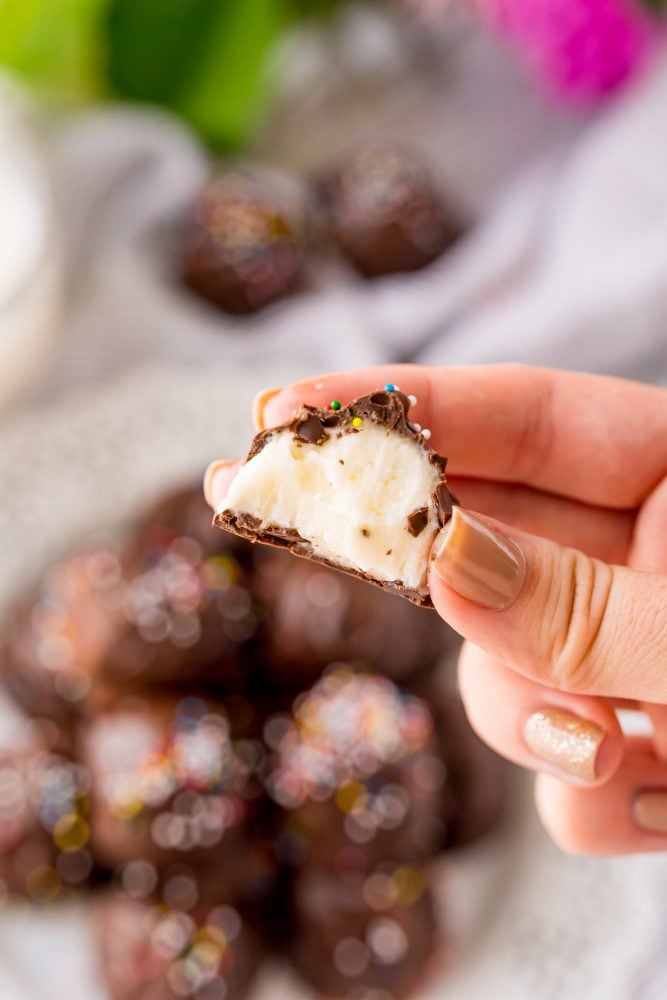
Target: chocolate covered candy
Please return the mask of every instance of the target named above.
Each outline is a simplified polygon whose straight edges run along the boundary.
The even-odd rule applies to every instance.
[[[291,291],[299,280],[305,251],[304,219],[302,208],[284,196],[271,181],[238,173],[230,173],[212,180],[189,207],[182,224],[179,252],[179,267],[183,282],[203,298],[226,311],[238,314],[252,313]]]
[[[180,907],[173,905],[145,903],[115,892],[99,902],[94,907],[94,931],[98,946],[100,970],[112,1000],[172,1000],[188,997],[198,1000],[241,1000],[247,996],[250,984],[262,956],[256,937],[238,909],[227,901],[213,906]]]
[[[426,168],[407,150],[389,143],[371,143],[353,148],[338,168],[322,178],[316,186],[325,219],[339,249],[360,273],[371,278],[396,272],[413,271],[433,261],[457,239],[462,230],[458,215],[438,192]]]
[[[92,546],[81,550],[48,569],[36,590],[21,603],[4,627],[0,649],[0,669],[9,692],[28,713],[66,721],[84,709],[90,695],[96,693],[100,681],[115,688],[147,688],[155,684],[186,687],[195,682],[229,693],[245,688],[252,649],[260,629],[260,615],[252,594],[252,553],[248,547],[211,529],[209,510],[199,490],[189,489],[173,493],[146,513],[125,545]]]
[[[198,487],[171,494],[146,512],[121,556],[117,586],[112,588],[104,603],[116,625],[115,633],[100,662],[99,675],[107,684],[149,687],[156,684],[189,687],[194,681],[224,693],[244,689],[251,662],[251,653],[260,633],[260,613],[253,596],[253,556],[250,548],[228,538],[222,545],[219,534],[211,529],[209,511]],[[114,605],[121,606],[114,616]]]
[[[320,869],[309,867],[297,876],[291,898],[296,928],[287,951],[298,970],[322,995],[340,1000],[397,1000],[411,995],[427,979],[427,967],[438,943],[438,930],[425,874],[419,867],[388,865],[379,866],[367,875],[340,878]]]
[[[0,901],[12,896],[26,897],[37,902],[46,903],[65,898],[90,883],[94,866],[90,848],[89,805],[89,776],[85,768],[78,764],[68,755],[52,750],[45,741],[37,740],[25,749],[0,754]]]
[[[402,691],[384,677],[356,673],[342,666],[326,674],[314,687],[296,699],[293,716],[279,715],[266,722],[265,739],[273,753],[266,765],[266,789],[273,800],[286,811],[276,850],[293,865],[312,859],[333,871],[364,870],[382,860],[413,861],[427,856],[442,842],[450,802],[446,767],[438,754],[432,717],[425,703]]]
[[[247,820],[254,798],[246,765],[236,753],[225,715],[214,705],[193,697],[181,701],[127,702],[97,715],[92,721],[83,724],[80,736],[82,757],[91,775],[91,826],[93,850],[108,867],[140,858],[159,867],[182,860],[199,872],[205,870],[210,874],[204,884],[209,898],[222,887],[226,892],[250,879],[254,874],[247,862]]]
[[[401,682],[430,672],[451,643],[453,633],[440,619],[385,591],[311,561],[291,559],[289,554],[268,546],[256,546],[255,591],[264,609],[266,638],[262,669],[282,687],[301,690],[315,683],[325,668],[333,662],[352,662]]]
[[[294,553],[350,573],[399,594],[424,607],[432,607],[427,580],[430,548],[435,536],[450,515],[453,501],[445,479],[445,460],[428,445],[429,434],[409,421],[410,399],[392,385],[343,406],[335,399],[327,411],[304,405],[287,424],[259,433],[217,510],[214,524],[249,539],[287,548]]]

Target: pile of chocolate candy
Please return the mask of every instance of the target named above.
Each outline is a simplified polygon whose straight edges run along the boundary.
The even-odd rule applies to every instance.
[[[388,142],[375,142],[359,145],[348,151],[339,164],[322,173],[301,190],[289,188],[251,170],[221,173],[213,179],[190,204],[181,219],[177,249],[177,270],[186,286],[221,309],[234,314],[251,314],[281,297],[308,285],[308,264],[322,254],[332,255],[365,278],[414,271],[429,264],[453,245],[463,232],[458,210],[442,196],[425,166],[407,149]]]
[[[113,1000],[232,1000],[245,996],[262,960],[270,952],[286,957],[312,988],[328,996],[381,1000],[406,996],[419,984],[439,939],[426,866],[442,850],[468,842],[490,827],[499,813],[502,791],[497,759],[474,738],[453,695],[443,695],[437,682],[437,659],[450,637],[435,615],[361,582],[275,550],[246,543],[212,528],[210,512],[197,490],[172,495],[142,518],[122,544],[87,547],[54,566],[5,623],[0,655],[5,688],[30,719],[23,744],[0,755],[0,899],[6,904],[19,897],[43,904],[88,897],[99,943],[99,966]]]

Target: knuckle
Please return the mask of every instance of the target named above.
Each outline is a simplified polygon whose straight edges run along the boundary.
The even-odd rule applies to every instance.
[[[602,648],[613,582],[613,573],[611,567],[576,550],[567,549],[559,572],[554,575],[555,584],[551,597],[552,613],[547,615],[547,624],[550,630],[550,664],[553,680],[561,690],[577,693],[595,693],[599,686],[599,676],[604,664]]]

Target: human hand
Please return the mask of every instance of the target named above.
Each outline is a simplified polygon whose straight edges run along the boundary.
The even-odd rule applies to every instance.
[[[434,544],[430,578],[431,597],[440,615],[467,639],[459,661],[459,684],[470,722],[484,740],[509,759],[540,772],[536,788],[537,806],[547,829],[562,848],[587,854],[667,850],[667,597],[667,391],[604,377],[510,366],[452,369],[394,366],[316,378],[258,397],[255,416],[260,427],[284,422],[301,402],[323,407],[333,397],[350,400],[392,380],[417,397],[413,418],[432,430],[432,447],[449,457],[448,479],[462,504]],[[656,727],[652,739],[623,735],[614,708],[624,705],[645,709]],[[224,496],[236,465],[215,463],[207,473],[206,492],[211,503]]]

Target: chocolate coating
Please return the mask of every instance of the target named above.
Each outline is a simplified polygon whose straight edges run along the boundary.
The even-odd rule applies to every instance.
[[[431,262],[452,245],[461,234],[462,228],[457,212],[442,198],[424,166],[407,150],[389,143],[372,143],[351,149],[338,168],[322,178],[316,185],[322,211],[339,250],[362,275],[371,278],[393,273],[414,271]]]
[[[304,222],[300,214],[273,190],[271,184],[239,174],[227,174],[213,179],[191,204],[183,220],[179,256],[179,268],[183,282],[198,295],[227,312],[238,314],[253,313],[291,291],[299,281],[305,250]]]
[[[291,420],[284,424],[261,432],[254,437],[244,463],[251,461],[277,433],[291,432],[297,440],[307,440],[302,436],[304,427],[308,427],[308,436],[317,435],[310,443],[321,446],[330,434],[356,433],[351,421],[359,418],[414,440],[423,451],[425,460],[437,467],[440,480],[432,495],[440,527],[450,518],[453,503],[457,502],[447,487],[445,472],[447,460],[432,449],[423,435],[409,421],[409,399],[402,392],[382,390],[366,395],[337,410],[321,410],[304,404]],[[399,595],[423,607],[432,608],[433,604],[426,588],[413,591],[396,582],[380,581],[366,574],[317,555],[308,541],[301,537],[297,529],[276,525],[262,526],[256,517],[248,513],[223,510],[216,513],[213,523],[222,529],[252,541],[288,549],[294,554],[362,579],[385,590]]]
[[[436,948],[438,936],[431,898],[424,873],[413,866],[384,865],[365,876],[340,878],[312,866],[298,875],[293,890],[292,902],[296,927],[288,952],[293,963],[314,988],[326,997],[351,998],[380,996],[385,1000],[392,1000],[408,996],[427,979],[427,965]]]

